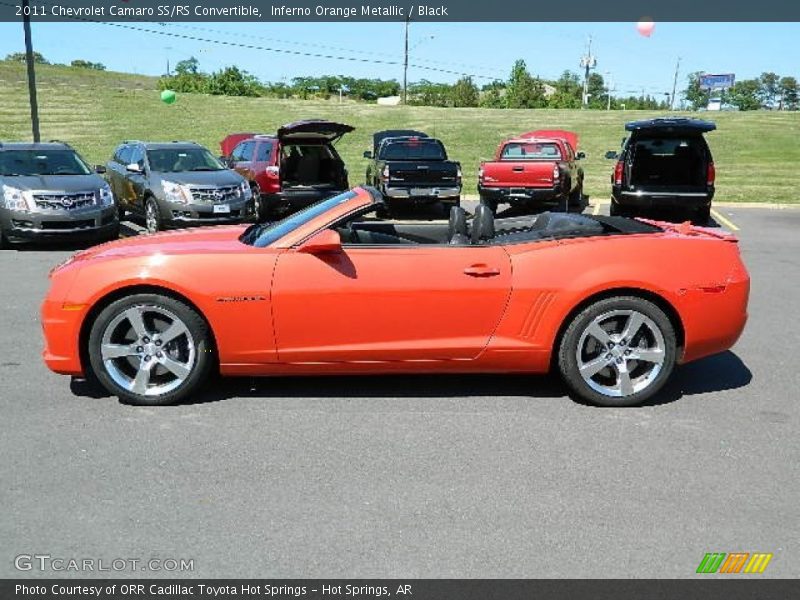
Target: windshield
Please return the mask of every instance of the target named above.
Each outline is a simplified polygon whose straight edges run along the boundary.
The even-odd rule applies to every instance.
[[[553,143],[525,142],[524,143],[510,142],[505,145],[502,151],[501,160],[511,160],[515,161],[524,160],[536,160],[540,159],[553,160],[561,159],[561,153],[557,144]]]
[[[72,150],[7,150],[0,153],[0,176],[8,177],[15,176],[60,175],[86,175],[91,174],[91,170],[81,158]]]
[[[437,140],[412,138],[407,140],[386,142],[382,147],[379,158],[385,160],[417,160],[421,161],[434,160],[446,160],[446,153],[441,143]]]
[[[226,169],[206,148],[165,148],[148,150],[147,155],[150,169],[155,172],[176,172],[199,171],[217,171]]]
[[[348,191],[323,201],[319,202],[280,221],[272,223],[256,224],[247,229],[240,239],[244,243],[258,247],[265,247],[269,245],[334,207],[356,196],[356,191]]]

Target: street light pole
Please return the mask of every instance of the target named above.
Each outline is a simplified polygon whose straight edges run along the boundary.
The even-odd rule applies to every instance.
[[[34,58],[31,33],[30,18],[30,9],[29,0],[23,0],[22,4],[23,8],[23,22],[26,54],[27,72],[29,94],[31,118],[33,141],[36,143],[40,142],[40,134],[37,93],[36,87],[35,74]]]
[[[405,25],[404,60],[403,91],[402,98],[403,105],[407,104],[407,77],[409,54],[409,34],[410,14],[406,17]]]

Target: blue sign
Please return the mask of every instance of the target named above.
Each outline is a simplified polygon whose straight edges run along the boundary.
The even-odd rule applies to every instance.
[[[706,90],[723,89],[727,89],[734,86],[735,78],[735,74],[701,74],[699,77],[699,84],[700,88]]]

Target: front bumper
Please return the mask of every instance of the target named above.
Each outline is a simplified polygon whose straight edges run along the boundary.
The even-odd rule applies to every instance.
[[[500,203],[516,204],[534,202],[546,202],[555,201],[562,197],[562,188],[559,184],[558,186],[544,188],[522,187],[502,187],[478,186],[478,191],[480,195],[490,200],[494,200]]]
[[[99,209],[95,207],[67,212],[66,211],[30,212],[0,210],[0,223],[3,233],[10,242],[43,242],[63,240],[92,240],[113,237],[118,230],[119,223],[115,206],[110,206]]]
[[[242,199],[238,201],[222,204],[183,204],[170,202],[162,204],[165,225],[178,227],[194,225],[237,224],[252,214],[251,201]],[[220,212],[225,210],[229,212]]]
[[[421,202],[454,201],[460,197],[461,193],[461,187],[457,186],[447,186],[443,187],[429,186],[399,187],[384,186],[382,191],[384,196],[390,200],[404,200],[412,202]]]

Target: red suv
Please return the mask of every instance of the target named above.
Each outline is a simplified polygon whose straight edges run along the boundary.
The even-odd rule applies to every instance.
[[[252,135],[238,143],[228,155],[224,156],[227,163],[249,181],[253,191],[254,213],[259,221],[285,210],[294,211],[349,189],[347,170],[334,145],[342,136],[354,130],[353,126],[322,120],[305,120],[288,124],[279,128],[276,135]],[[243,134],[232,134],[220,143],[224,154],[232,139]]]

